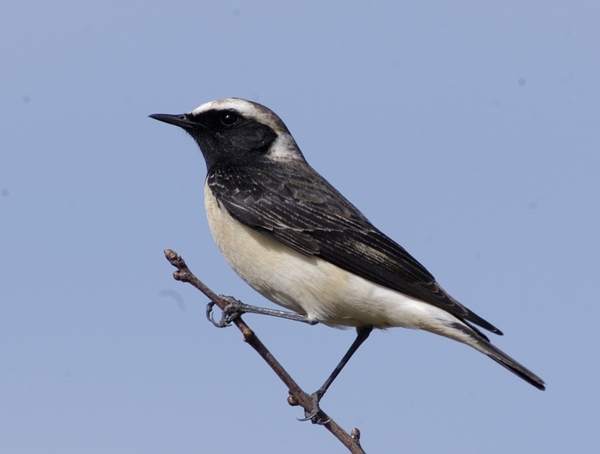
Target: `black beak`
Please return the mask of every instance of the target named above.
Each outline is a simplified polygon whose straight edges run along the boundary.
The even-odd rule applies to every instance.
[[[169,114],[153,114],[148,117],[170,124],[175,125],[187,130],[194,128],[198,124],[189,120],[186,114],[175,115]]]

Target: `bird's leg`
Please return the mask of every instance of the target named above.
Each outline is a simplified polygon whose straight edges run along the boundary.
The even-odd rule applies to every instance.
[[[214,302],[208,302],[206,309],[206,317],[217,327],[223,328],[227,326],[236,318],[246,313],[251,313],[274,316],[300,322],[306,323],[312,325],[316,324],[319,322],[310,320],[305,316],[290,312],[270,309],[253,306],[245,304],[229,296],[220,295],[220,297],[228,302],[228,304],[222,311],[221,319],[218,322],[213,319],[212,310],[215,304]]]
[[[316,424],[325,424],[329,421],[322,421],[317,418],[317,415],[319,411],[319,403],[322,398],[330,386],[362,343],[368,338],[372,330],[372,326],[363,326],[357,328],[357,336],[352,344],[342,359],[321,387],[311,395],[314,403],[314,409],[310,412],[305,412],[305,418],[299,420],[304,421],[310,420]]]

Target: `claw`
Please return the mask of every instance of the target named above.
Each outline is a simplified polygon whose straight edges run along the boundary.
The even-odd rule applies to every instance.
[[[321,411],[319,403],[321,396],[316,392],[310,395],[310,396],[313,401],[313,410],[309,412],[305,411],[305,418],[296,418],[300,421],[308,421],[310,420],[313,424],[324,425],[330,422],[332,420],[329,418],[325,420],[319,417],[318,415]]]
[[[208,302],[206,309],[206,316],[209,321],[216,327],[220,328],[224,328],[230,325],[232,321],[240,315],[241,315],[236,309],[233,305],[229,305],[224,308],[221,315],[221,318],[218,322],[214,319],[212,311],[215,304],[214,302]]]
[[[213,325],[219,328],[223,328],[229,326],[234,319],[245,313],[243,306],[243,303],[230,296],[220,295],[220,297],[229,303],[222,311],[221,318],[218,322],[214,320],[212,312],[215,305],[212,301],[207,304],[206,311],[206,316],[209,321],[213,323]]]
[[[223,314],[222,313],[221,319],[218,323],[213,317],[213,313],[212,313],[215,303],[211,301],[207,304],[206,309],[206,316],[209,321],[216,327],[221,328],[228,326],[228,323],[225,322]]]

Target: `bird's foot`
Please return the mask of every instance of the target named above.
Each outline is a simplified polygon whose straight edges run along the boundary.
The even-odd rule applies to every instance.
[[[236,318],[246,313],[252,313],[273,316],[290,320],[297,321],[313,325],[318,323],[318,321],[309,319],[307,316],[291,312],[264,308],[254,306],[243,303],[230,296],[219,296],[228,303],[223,310],[221,318],[218,322],[214,320],[212,312],[215,302],[209,302],[206,308],[206,316],[214,325],[220,328],[226,327]]]
[[[319,403],[322,397],[322,393],[318,391],[310,395],[310,397],[313,402],[313,407],[312,411],[305,410],[305,418],[298,418],[299,421],[310,421],[314,424],[325,425],[331,421],[331,419],[327,417],[322,417],[323,413],[319,406]]]
[[[212,301],[207,304],[206,311],[206,315],[208,320],[213,323],[213,325],[219,328],[224,328],[230,325],[233,320],[246,312],[245,308],[245,304],[230,296],[220,295],[221,298],[229,303],[222,309],[221,318],[218,322],[213,317],[213,308],[216,304]]]

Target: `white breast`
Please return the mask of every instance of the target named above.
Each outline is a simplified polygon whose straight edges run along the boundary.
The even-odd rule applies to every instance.
[[[431,305],[378,285],[346,271],[317,257],[305,256],[269,237],[244,225],[232,218],[226,210],[218,204],[209,187],[205,184],[205,201],[208,220],[213,236],[225,259],[242,279],[265,297],[277,304],[325,324],[337,326],[356,326],[369,325],[379,328],[397,326],[409,328],[424,329],[445,335],[448,321],[454,322],[458,320],[446,312]]]

